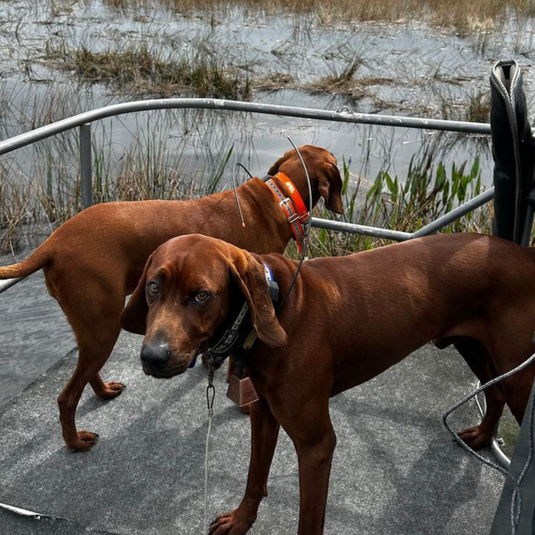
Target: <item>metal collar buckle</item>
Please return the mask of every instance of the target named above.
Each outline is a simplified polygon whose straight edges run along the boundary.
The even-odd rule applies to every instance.
[[[302,251],[305,245],[305,233],[301,225],[308,223],[310,215],[297,189],[290,179],[284,173],[280,172],[273,177],[269,178],[266,182],[286,217],[298,245],[299,251]]]
[[[290,215],[287,216],[287,221],[291,224],[300,219],[299,215],[294,209],[293,203],[290,198],[286,197],[278,203],[281,208],[285,206],[287,211]]]

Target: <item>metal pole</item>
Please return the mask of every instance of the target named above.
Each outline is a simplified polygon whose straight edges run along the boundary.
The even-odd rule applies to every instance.
[[[480,194],[469,201],[446,214],[415,232],[405,232],[367,226],[344,222],[323,219],[312,217],[312,224],[313,227],[342,232],[351,233],[379,238],[388,239],[396,241],[404,241],[432,234],[438,231],[463,216],[489,202],[494,197],[494,186],[488,190]]]
[[[313,227],[336,231],[356,234],[378,238],[389,239],[397,241],[404,241],[409,239],[413,236],[411,233],[367,226],[344,222],[329,220],[313,217],[312,222]]]
[[[492,187],[468,201],[464,204],[456,208],[427,225],[412,234],[411,238],[416,238],[434,233],[438,231],[461,217],[478,208],[493,199],[494,195],[494,187]]]
[[[19,278],[7,279],[0,281],[0,293],[2,293],[10,288],[19,282],[25,279],[27,277],[21,277]]]
[[[137,101],[111,105],[86,112],[43,126],[31,131],[0,142],[0,155],[5,154],[11,151],[64,131],[98,120],[122,114],[163,109],[209,109],[221,111],[233,111],[294,117],[359,124],[460,132],[473,134],[490,135],[490,124],[409,117],[372,114],[356,113],[346,108],[336,111],[254,103],[228,100],[191,98],[175,98],[169,99]]]
[[[79,126],[80,140],[80,170],[81,192],[81,200],[82,208],[85,209],[93,204],[92,193],[92,164],[91,141],[91,123],[87,123]]]

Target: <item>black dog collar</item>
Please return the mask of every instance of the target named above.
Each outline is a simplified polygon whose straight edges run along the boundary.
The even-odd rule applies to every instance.
[[[239,360],[243,360],[247,351],[250,350],[257,338],[256,330],[251,325],[248,303],[245,301],[241,309],[231,327],[227,329],[220,339],[204,353],[208,358],[212,358],[215,364],[221,364],[230,355]],[[274,280],[270,268],[264,263],[265,276],[271,298],[274,304],[278,301],[279,295],[279,285]]]

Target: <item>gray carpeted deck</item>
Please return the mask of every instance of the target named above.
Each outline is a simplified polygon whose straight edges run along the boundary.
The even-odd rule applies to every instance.
[[[101,433],[98,444],[87,454],[72,454],[63,446],[55,399],[75,366],[76,354],[67,355],[22,393],[0,408],[0,502],[60,518],[35,520],[0,510],[0,533],[14,535],[100,533],[158,535],[201,534],[204,490],[204,453],[206,433],[205,371],[200,365],[181,376],[165,381],[145,377],[137,360],[141,337],[124,334],[105,369],[104,378],[124,381],[128,386],[122,396],[108,403],[99,402],[87,388],[78,411],[77,426]],[[379,377],[332,400],[331,410],[338,441],[332,472],[325,533],[333,535],[355,534],[376,535],[480,535],[489,534],[503,485],[503,478],[465,453],[451,439],[441,424],[441,413],[471,389],[475,381],[460,356],[450,349],[441,352],[429,345]],[[212,442],[210,489],[210,516],[238,505],[244,489],[249,455],[249,421],[226,398],[225,372],[216,373],[216,400]],[[269,483],[269,496],[262,504],[252,534],[296,533],[298,513],[298,477],[295,453],[288,437],[281,433]],[[478,420],[474,405],[452,418],[457,429]]]

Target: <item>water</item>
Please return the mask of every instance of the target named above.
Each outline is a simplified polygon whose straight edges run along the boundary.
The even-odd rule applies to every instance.
[[[14,0],[0,4],[0,67],[4,83],[0,96],[0,130],[4,139],[39,125],[103,105],[141,97],[128,90],[117,96],[110,88],[80,84],[64,66],[68,51],[84,47],[93,51],[124,50],[133,44],[144,45],[163,58],[195,54],[205,49],[224,65],[240,67],[256,86],[254,101],[336,110],[348,104],[354,111],[465,119],[470,98],[489,91],[488,78],[492,63],[499,58],[516,57],[525,71],[525,89],[529,97],[533,88],[533,20],[521,24],[512,18],[500,34],[484,33],[470,37],[460,37],[453,32],[433,29],[424,24],[348,23],[332,27],[317,24],[309,17],[284,18],[256,16],[242,9],[227,10],[212,18],[207,15],[185,16],[157,8],[129,12],[111,9],[99,1],[72,4]],[[111,169],[115,169],[133,145],[137,151],[140,129],[162,142],[170,164],[198,177],[215,172],[218,162],[233,146],[235,158],[260,173],[289,147],[285,137],[290,133],[297,143],[313,142],[330,148],[339,159],[352,159],[355,175],[373,179],[382,167],[402,176],[419,145],[437,134],[334,124],[274,117],[241,117],[194,112],[153,113],[147,119],[132,115],[95,124],[95,146],[101,146]],[[489,175],[490,153],[479,143],[452,144],[453,135],[445,135],[437,156],[448,162],[470,160],[482,153],[484,174]],[[327,76],[339,74],[353,62],[357,62],[358,96],[338,95],[336,87],[314,95],[314,87]],[[9,170],[22,176],[60,174],[28,149]],[[65,166],[69,175],[77,174],[76,158],[68,153]],[[284,90],[266,91],[261,88],[271,84]],[[181,162],[174,161],[172,155],[180,154]]]

